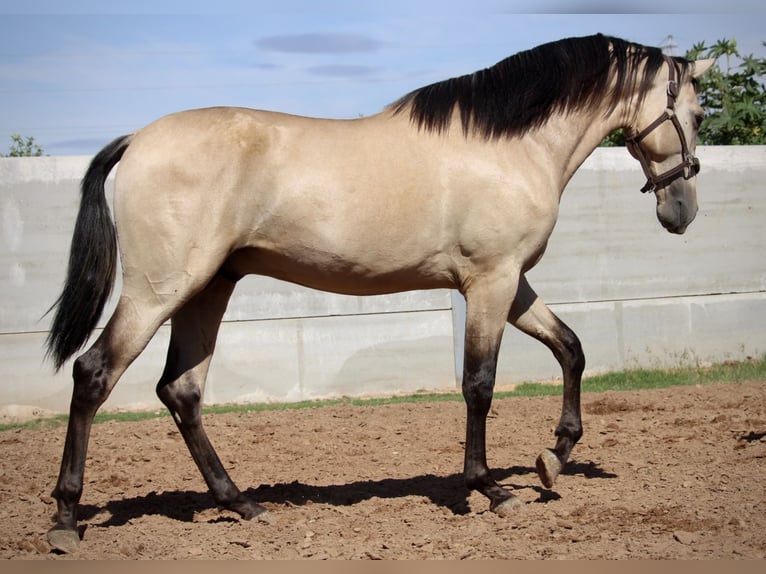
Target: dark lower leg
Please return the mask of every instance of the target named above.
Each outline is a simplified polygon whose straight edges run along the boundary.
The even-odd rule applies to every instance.
[[[158,396],[170,411],[178,428],[216,503],[222,507],[236,512],[246,519],[252,519],[266,510],[248,498],[238,489],[224,468],[203,427],[200,410],[200,393],[198,385],[185,384],[181,379],[158,387]]]
[[[77,506],[82,494],[85,463],[90,432],[93,416],[71,407],[64,450],[58,479],[51,496],[57,500],[57,506],[56,523],[53,529],[60,530],[75,530],[77,523]]]
[[[579,341],[572,331],[560,322],[562,335],[557,341],[560,345],[551,348],[562,366],[563,378],[563,400],[561,416],[555,432],[557,438],[555,447],[549,451],[555,458],[545,452],[538,457],[536,465],[541,481],[545,487],[550,488],[568,460],[575,445],[583,434],[580,403],[581,378],[585,363],[584,355]]]
[[[555,431],[555,435],[557,438],[556,445],[553,450],[556,454],[563,464],[568,459],[573,448],[581,437],[583,433],[580,408],[580,378],[577,376],[577,380],[569,383],[565,381],[564,386],[563,408],[559,423]]]
[[[509,499],[513,499],[514,495],[500,486],[492,477],[486,459],[486,418],[491,404],[496,364],[496,359],[476,361],[466,356],[462,389],[467,408],[467,417],[464,474],[467,487],[481,493],[490,499],[490,509],[494,511]]]
[[[502,487],[492,478],[486,459],[486,448],[484,439],[486,431],[485,417],[478,413],[468,412],[464,474],[466,486],[472,490],[476,490],[490,499],[490,510],[495,510],[504,502],[514,497],[512,493]]]
[[[585,364],[585,360],[581,345],[575,334],[561,322],[562,338],[562,350],[554,352],[562,367],[563,379],[563,400],[560,420],[555,432],[557,439],[556,445],[553,449],[563,464],[568,458],[574,446],[581,437],[583,433],[581,417],[581,379]]]
[[[104,354],[96,347],[75,361],[73,371],[74,387],[65,443],[58,480],[51,495],[57,500],[56,524],[50,529],[48,537],[53,546],[65,551],[73,551],[79,542],[76,532],[77,520],[77,506],[82,495],[84,471],[90,432],[94,417],[99,407],[106,399],[111,388],[108,378],[108,361]]]

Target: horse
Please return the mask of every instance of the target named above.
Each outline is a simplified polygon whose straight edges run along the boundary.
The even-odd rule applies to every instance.
[[[100,336],[72,365],[73,389],[60,471],[52,496],[57,502],[55,522],[46,535],[53,548],[73,553],[79,546],[76,509],[81,497],[87,448],[94,416],[124,372],[166,320],[172,321],[167,360],[155,391],[174,420],[216,503],[246,519],[264,518],[266,509],[242,493],[227,474],[202,425],[201,399],[222,316],[238,280],[248,274],[259,274],[330,292],[359,296],[441,288],[457,289],[466,299],[466,316],[462,392],[466,404],[465,485],[489,498],[490,510],[504,516],[512,515],[520,499],[494,480],[486,460],[486,419],[492,401],[498,351],[506,322],[546,345],[560,364],[563,377],[563,403],[554,448],[544,449],[535,462],[543,486],[551,488],[583,432],[580,408],[580,383],[586,360],[579,339],[538,297],[524,275],[541,259],[557,219],[561,195],[572,175],[607,135],[621,128],[648,181],[642,191],[655,193],[658,221],[671,233],[682,234],[697,213],[696,178],[700,165],[694,154],[698,127],[704,116],[696,95],[696,79],[713,65],[713,60],[690,61],[623,39],[598,34],[547,43],[515,54],[488,68],[416,89],[372,116],[346,120],[320,119],[245,108],[221,107],[180,111],[107,144],[92,160],[81,183],[81,203],[74,228],[66,278],[45,345],[56,370],[86,345],[111,294],[119,252],[124,278],[117,305]],[[105,199],[105,178],[119,162],[114,184],[114,218]]]

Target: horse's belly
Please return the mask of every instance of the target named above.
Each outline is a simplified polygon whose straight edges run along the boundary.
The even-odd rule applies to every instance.
[[[454,286],[453,275],[446,257],[437,255],[416,261],[404,258],[399,262],[353,259],[305,246],[300,248],[285,249],[278,252],[263,248],[247,248],[239,250],[230,256],[223,267],[226,272],[239,276],[250,274],[259,274],[321,290],[352,295],[374,295],[421,289],[448,288]]]

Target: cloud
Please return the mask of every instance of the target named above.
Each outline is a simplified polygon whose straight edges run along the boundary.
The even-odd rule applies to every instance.
[[[87,155],[94,154],[108,143],[114,136],[106,136],[104,137],[80,138],[76,138],[64,140],[53,141],[44,145],[44,153],[49,152],[54,155]]]
[[[307,69],[310,74],[329,77],[335,77],[356,78],[369,76],[380,70],[378,67],[367,66],[363,65],[350,65],[339,64],[335,65],[323,65],[311,67]]]
[[[281,66],[271,63],[256,63],[249,66],[255,69],[267,71],[277,70],[281,69]]]
[[[357,34],[331,33],[310,33],[308,34],[294,34],[271,36],[259,39],[255,43],[258,48],[269,51],[292,53],[349,53],[372,52],[380,48],[384,43],[371,37]]]

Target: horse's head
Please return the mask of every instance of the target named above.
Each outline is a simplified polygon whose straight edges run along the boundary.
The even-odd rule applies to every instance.
[[[682,234],[695,217],[698,209],[696,194],[696,175],[701,167],[695,154],[697,132],[704,115],[697,98],[694,79],[705,73],[715,63],[714,59],[701,60],[689,63],[665,57],[666,64],[656,77],[635,117],[634,123],[626,129],[626,143],[629,151],[641,164],[648,181],[642,191],[654,191],[657,201],[657,217],[664,228],[673,233]]]

